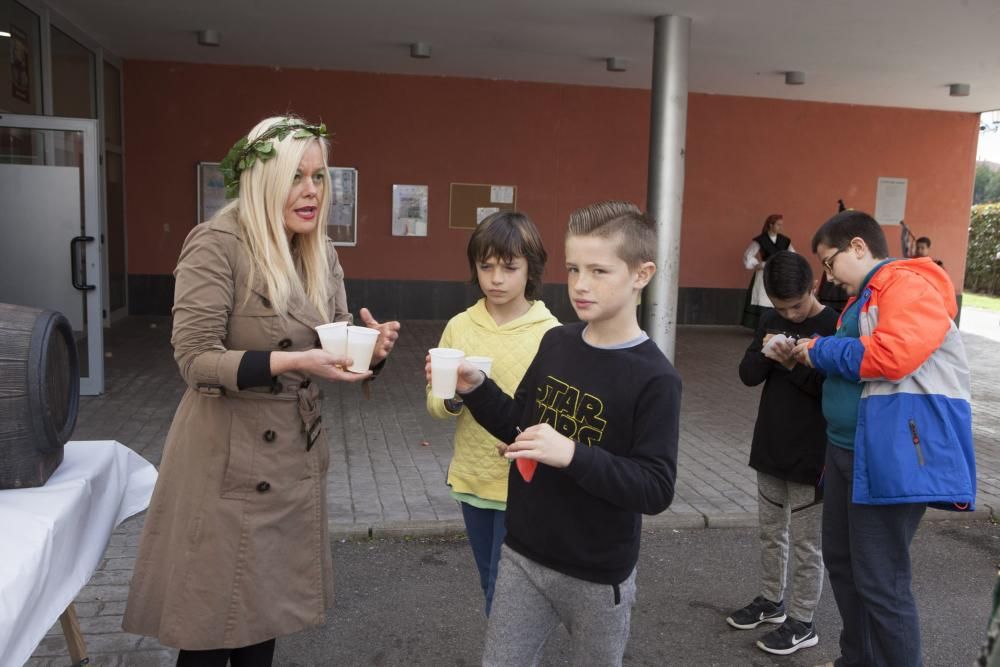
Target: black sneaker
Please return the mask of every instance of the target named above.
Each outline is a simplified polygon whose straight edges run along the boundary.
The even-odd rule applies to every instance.
[[[752,629],[763,623],[770,623],[779,624],[784,622],[786,618],[783,601],[773,602],[761,596],[757,596],[749,605],[732,613],[726,620],[728,624],[735,628],[743,630]]]
[[[780,655],[789,655],[803,648],[815,646],[819,640],[813,623],[807,624],[790,617],[780,627],[764,635],[756,643],[759,648],[769,653]]]

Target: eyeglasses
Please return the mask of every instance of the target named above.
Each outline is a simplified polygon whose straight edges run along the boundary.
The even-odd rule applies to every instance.
[[[838,255],[846,250],[846,248],[842,248],[844,249],[839,249],[834,253],[826,258],[822,259],[821,262],[826,271],[832,273],[834,261],[837,256]]]

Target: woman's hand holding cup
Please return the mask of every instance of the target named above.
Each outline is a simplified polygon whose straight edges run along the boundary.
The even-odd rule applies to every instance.
[[[272,376],[278,376],[291,371],[300,371],[313,378],[318,378],[334,381],[356,382],[361,381],[371,376],[371,371],[360,373],[353,373],[346,370],[353,360],[346,355],[336,355],[319,348],[296,352],[274,351],[270,353],[270,372]]]

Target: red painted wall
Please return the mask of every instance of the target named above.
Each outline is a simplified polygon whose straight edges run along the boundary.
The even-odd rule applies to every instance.
[[[195,163],[220,160],[232,143],[263,117],[292,111],[310,120],[323,119],[335,134],[331,163],[359,169],[358,246],[339,249],[349,278],[465,280],[464,250],[470,232],[448,228],[448,194],[451,181],[518,185],[518,207],[533,216],[551,253],[547,281],[564,282],[562,236],[571,209],[606,197],[645,202],[649,96],[648,91],[469,79],[137,61],[126,61],[124,68],[125,151],[129,273],[170,274],[184,238],[196,220]],[[745,287],[747,275],[740,265],[742,251],[769,212],[782,212],[794,244],[805,252],[814,229],[836,210],[836,200],[843,197],[850,207],[873,210],[878,176],[908,177],[907,222],[919,234],[932,236],[934,252],[959,284],[964,268],[978,119],[976,114],[896,109],[692,94],[689,103],[686,177],[680,284],[689,287]],[[394,183],[429,185],[429,234],[427,238],[391,237],[391,188]]]
[[[687,157],[682,238],[681,283],[686,286],[723,287],[743,286],[748,279],[736,261],[771,211],[785,215],[784,230],[800,253],[810,252],[810,240],[817,227],[835,212],[839,197],[850,207],[874,213],[878,176],[908,178],[905,221],[916,235],[932,237],[933,256],[940,258],[959,288],[964,276],[979,116],[972,114],[691,94],[689,103]],[[898,227],[886,228],[890,252],[898,256],[901,247]]]

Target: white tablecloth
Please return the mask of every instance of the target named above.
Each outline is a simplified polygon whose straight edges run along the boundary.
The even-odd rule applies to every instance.
[[[0,491],[0,534],[2,538],[0,553],[0,660],[3,665],[21,665],[28,660],[42,638],[91,577],[100,562],[115,527],[128,517],[148,507],[157,474],[153,466],[126,447],[115,441],[68,442],[64,450],[64,461],[43,487]]]

